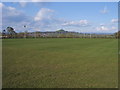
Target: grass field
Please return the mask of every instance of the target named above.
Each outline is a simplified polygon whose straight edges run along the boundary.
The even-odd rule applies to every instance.
[[[3,42],[3,88],[19,88],[24,88],[22,87],[31,88],[83,88],[114,88],[118,86],[118,66],[117,43],[117,39],[90,39],[70,38],[66,38],[62,39],[58,38],[45,38],[47,39],[44,38],[40,39],[4,39]]]

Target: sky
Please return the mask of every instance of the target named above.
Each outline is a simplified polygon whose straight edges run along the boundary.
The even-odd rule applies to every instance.
[[[71,31],[83,33],[114,33],[118,31],[118,3],[116,2],[3,2],[1,3],[0,4],[0,8],[2,8],[2,29],[6,29],[6,27],[10,26],[14,28],[16,32],[23,32],[26,30],[30,32],[37,31],[43,31],[41,32],[48,31],[55,31],[61,29],[63,29],[67,31]],[[24,25],[26,25],[26,28],[24,28]]]

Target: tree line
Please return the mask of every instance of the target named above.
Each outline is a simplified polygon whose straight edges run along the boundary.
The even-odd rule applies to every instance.
[[[120,31],[117,32],[112,35],[103,35],[91,34],[93,35],[89,34],[85,34],[87,35],[84,34],[74,33],[75,32],[71,33],[62,29],[58,30],[53,34],[50,35],[41,33],[39,32],[33,32],[31,33],[26,31],[24,32],[20,32],[18,33],[14,31],[16,30],[12,27],[7,27],[5,31],[4,29],[2,32],[2,38],[29,38],[36,37],[34,38],[41,37],[50,37],[48,38],[52,37],[67,38],[120,38]]]

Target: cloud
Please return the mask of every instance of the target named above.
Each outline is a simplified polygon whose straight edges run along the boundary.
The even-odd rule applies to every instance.
[[[2,12],[3,10],[2,15],[3,23],[7,23],[10,22],[8,23],[17,22],[17,23],[20,22],[27,20],[28,18],[24,13],[17,10],[16,8],[8,6],[3,5]]]
[[[39,10],[38,11],[35,16],[31,17],[26,15],[26,13],[21,11],[17,10],[18,9],[13,7],[2,5],[4,4],[0,4],[0,7],[3,7],[3,14],[2,12],[3,16],[2,18],[3,20],[3,26],[5,30],[7,28],[5,27],[12,26],[17,32],[21,32],[25,31],[25,28],[22,26],[26,25],[27,27],[26,29],[29,31],[33,32],[34,31],[55,31],[62,28],[68,31],[86,32],[90,32],[94,31],[95,28],[96,29],[98,30],[96,32],[102,31],[105,32],[109,32],[111,30],[115,31],[117,29],[114,25],[110,27],[109,25],[106,26],[105,24],[101,24],[101,25],[97,27],[96,28],[96,25],[94,29],[91,26],[94,26],[92,25],[94,24],[90,25],[92,24],[87,20],[85,19],[79,20],[68,20],[64,18],[60,18],[55,16],[56,12],[54,10],[47,8],[42,8]],[[111,21],[111,22],[115,22],[115,19],[114,19],[112,20]]]
[[[22,30],[23,25],[29,24],[30,22],[30,17],[29,17],[24,13],[20,11],[13,7],[3,5],[2,12],[3,10],[2,15],[2,28],[5,29],[7,28],[5,27],[11,26],[15,28],[16,28],[17,31],[22,31],[23,29]]]
[[[47,19],[48,20],[50,20],[52,18],[53,14],[54,11],[50,9],[46,8],[41,8],[38,12],[36,16],[34,18],[35,21],[39,21]]]
[[[13,7],[4,6],[3,11],[4,9],[3,13],[4,17],[3,15],[3,23],[4,29],[9,26],[10,26],[14,27],[16,31],[20,32],[25,31],[25,28],[22,26],[27,25],[27,30],[32,31],[55,31],[60,28],[66,28],[66,30],[70,31],[74,29],[75,29],[79,30],[77,28],[79,27],[77,26],[84,27],[90,24],[88,22],[87,20],[71,21],[66,20],[63,18],[61,18],[55,17],[55,11],[47,8],[41,8],[38,12],[34,17],[30,17],[26,16],[26,14],[25,13],[20,11]],[[69,26],[72,26],[72,28],[67,27]]]
[[[96,30],[99,31],[108,31],[109,29],[108,28],[104,26],[99,26],[101,27],[97,27]]]
[[[13,7],[5,6],[4,6],[2,15],[3,15],[2,19],[3,21],[3,29],[7,29],[5,28],[9,26],[13,27],[16,31],[20,32],[25,31],[25,28],[22,26],[27,25],[27,30],[31,31],[40,30],[45,31],[50,30],[48,31],[52,30],[50,31],[56,30],[56,25],[57,27],[59,23],[62,22],[61,19],[60,19],[53,17],[54,13],[54,10],[53,10],[46,8],[41,8],[35,16],[36,17],[30,17],[25,14],[25,13],[20,11]]]
[[[111,22],[114,23],[118,23],[118,19],[112,19]]]
[[[2,29],[2,9],[3,5],[4,4],[0,3],[0,32]]]
[[[38,2],[36,3],[41,2],[50,2],[52,0],[28,0],[30,1],[26,0],[20,0],[19,3],[21,7],[24,7],[28,4],[26,3],[33,2]]]
[[[40,2],[47,1],[51,1],[49,0],[31,0],[31,2]]]
[[[117,30],[117,27],[112,26],[114,27],[110,28],[113,30]]]
[[[25,7],[27,3],[28,2],[20,2],[18,3],[22,6],[20,7]]]
[[[65,26],[88,26],[89,24],[90,23],[86,20],[80,20],[78,21],[72,21],[66,22],[61,25]]]
[[[96,30],[99,31],[110,31],[115,30],[113,31],[117,30],[117,27],[113,26],[112,27],[101,25],[100,27],[96,27]]]
[[[55,28],[63,22],[63,20],[55,17],[53,17],[54,13],[54,10],[53,10],[46,8],[41,8],[35,16],[36,17],[31,17],[26,15],[25,13],[20,11],[13,7],[5,6],[4,4],[3,10],[3,14],[2,12],[3,18],[2,16],[3,25],[3,29],[7,29],[5,28],[9,26],[14,27],[15,30],[19,32],[25,31],[23,30],[26,29],[22,26],[27,25],[27,30],[32,31],[38,30],[47,31],[49,30],[50,32],[50,30],[53,31],[57,29]]]
[[[104,14],[108,13],[108,10],[106,5],[103,9],[102,11],[101,9],[101,13]]]
[[[85,27],[90,25],[88,21],[89,20],[84,20],[74,21],[70,21],[63,18],[61,18],[55,17],[55,11],[47,8],[41,8],[35,16],[34,19],[34,23],[35,27],[38,27],[44,31],[55,31],[59,28],[65,28],[71,26],[73,27],[71,28]]]
[[[0,3],[0,9],[5,5],[2,3]]]

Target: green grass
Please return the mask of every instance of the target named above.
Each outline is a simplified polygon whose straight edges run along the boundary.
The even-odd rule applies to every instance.
[[[118,61],[117,48],[118,50],[117,43],[117,39],[91,39],[69,38],[63,39],[57,38],[53,38],[55,39],[49,38],[44,38],[42,39],[4,39],[3,42],[3,88],[56,88],[116,88],[118,85]]]

